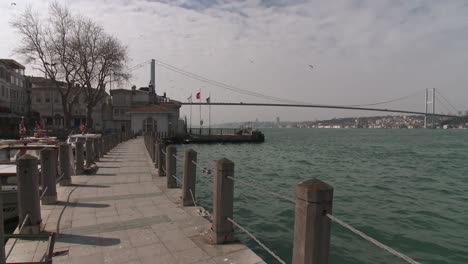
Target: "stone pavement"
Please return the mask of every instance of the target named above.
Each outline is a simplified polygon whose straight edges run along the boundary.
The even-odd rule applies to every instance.
[[[249,264],[264,263],[261,258],[242,244],[210,245],[207,241],[207,232],[210,227],[209,221],[199,215],[199,210],[195,207],[182,207],[180,201],[181,189],[165,189],[166,177],[158,177],[141,138],[137,138],[120,144],[98,162],[99,170],[95,175],[80,175],[72,177],[73,186],[65,187],[58,187],[58,205],[41,205],[43,223],[45,231],[59,231],[54,250],[58,255],[53,258],[53,263],[198,263]],[[7,262],[39,261],[46,253],[47,241],[31,241],[19,240]],[[6,253],[11,246],[12,238],[6,244]]]

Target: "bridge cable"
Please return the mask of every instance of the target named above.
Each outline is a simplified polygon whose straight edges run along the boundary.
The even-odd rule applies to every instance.
[[[301,102],[282,98],[263,94],[243,89],[230,85],[215,81],[194,73],[189,72],[180,68],[174,66],[159,60],[155,60],[159,65],[169,70],[200,81],[225,89],[252,96],[265,99],[276,101],[295,103],[305,103]]]
[[[457,114],[459,111],[460,110],[455,107],[454,106],[442,93],[437,90],[436,89],[436,93],[442,97],[456,112]]]
[[[415,92],[406,96],[404,96],[393,99],[390,100],[373,103],[366,104],[348,105],[346,106],[358,107],[369,106],[385,104],[394,102],[406,99],[414,96],[418,94],[424,90],[419,90]]]

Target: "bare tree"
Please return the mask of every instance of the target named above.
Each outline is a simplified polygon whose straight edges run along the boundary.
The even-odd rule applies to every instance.
[[[93,121],[92,116],[93,110],[100,101],[102,101],[107,83],[111,81],[118,81],[127,80],[130,76],[124,70],[127,60],[127,48],[116,38],[105,33],[103,28],[91,20],[87,19],[81,19],[77,21],[74,34],[74,42],[76,45],[76,49],[80,66],[78,82],[82,85],[85,98],[87,111],[86,118],[88,127],[93,127]]]
[[[22,40],[15,51],[19,55],[25,58],[26,63],[32,64],[33,68],[43,73],[45,77],[51,80],[61,97],[64,119],[64,125],[69,128],[70,124],[72,108],[77,99],[80,92],[75,86],[77,75],[81,65],[75,63],[76,55],[72,49],[70,43],[70,35],[75,23],[74,19],[68,9],[64,8],[57,3],[51,3],[49,10],[49,16],[47,20],[41,20],[37,14],[33,13],[32,8],[26,8],[24,12],[17,17],[11,24],[18,32],[22,36]]]
[[[28,8],[11,23],[23,37],[16,53],[25,57],[26,61],[54,82],[61,97],[64,116],[64,124],[70,126],[71,115],[73,107],[77,102],[80,94],[84,94],[86,105],[87,127],[93,127],[92,115],[93,109],[103,97],[107,83],[112,80],[117,82],[128,79],[129,75],[124,70],[127,60],[127,48],[116,38],[106,33],[102,27],[90,19],[80,16],[73,16],[69,9],[53,1],[49,9],[49,15],[46,20],[42,20]]]

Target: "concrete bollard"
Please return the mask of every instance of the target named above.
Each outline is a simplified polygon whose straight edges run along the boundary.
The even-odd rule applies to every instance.
[[[177,154],[176,149],[174,145],[170,145],[166,147],[166,170],[167,184],[167,188],[177,188],[177,182],[176,178],[174,178],[176,175],[176,158],[173,156]]]
[[[84,170],[84,146],[83,142],[76,142],[75,145],[75,174],[78,175],[83,174]]]
[[[20,233],[21,234],[39,234],[41,221],[40,201],[39,197],[38,174],[38,159],[26,153],[17,160],[17,174],[16,172],[18,183],[18,201],[19,223],[20,226],[28,215],[29,215],[28,219]]]
[[[46,205],[49,204],[55,204],[57,200],[56,181],[57,169],[54,150],[49,148],[45,148],[40,151],[41,174],[42,176],[42,190],[46,192],[42,196],[41,202]]]
[[[294,237],[292,264],[324,264],[328,263],[329,257],[331,230],[331,221],[325,214],[332,214],[333,187],[317,179],[313,179],[297,184],[296,194]]]
[[[100,161],[99,146],[98,140],[97,138],[93,138],[93,146],[94,160],[96,161]]]
[[[158,146],[158,142],[156,139],[153,145],[153,150],[154,150],[153,152],[154,160],[153,164],[154,163],[155,168],[157,168],[158,158],[158,151],[159,153]]]
[[[71,181],[71,174],[70,161],[69,150],[70,146],[66,143],[60,143],[59,146],[59,151],[60,171],[60,176],[59,174],[60,182],[59,180],[60,186],[69,186],[72,184]]]
[[[104,156],[103,140],[102,136],[101,138],[98,138],[99,155],[100,158],[103,158]]]
[[[0,194],[0,223],[2,223],[0,226],[0,264],[4,264],[5,263],[5,259],[6,253],[5,255],[4,231],[4,227],[3,204],[3,198]]]
[[[211,231],[211,241],[215,244],[221,244],[234,241],[233,232],[233,226],[231,222],[226,219],[229,218],[233,219],[233,208],[234,186],[234,181],[226,177],[229,176],[234,178],[234,163],[227,159],[223,159],[215,161],[215,171],[213,187],[213,219]]]
[[[183,179],[183,189],[182,194],[183,206],[193,206],[195,205],[193,201],[195,199],[196,177],[196,165],[192,162],[197,162],[197,152],[191,149],[187,149],[185,152],[184,164]],[[194,195],[192,200],[192,193]]]
[[[91,167],[91,166],[94,162],[93,143],[93,140],[89,138],[87,139],[86,140],[86,167]]]
[[[158,175],[162,177],[163,176],[165,176],[164,169],[165,171],[165,155],[163,154],[164,144],[165,143],[160,142],[158,145],[159,152],[158,153]]]

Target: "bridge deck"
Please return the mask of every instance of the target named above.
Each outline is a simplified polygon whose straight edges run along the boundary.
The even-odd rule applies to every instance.
[[[97,163],[100,168],[96,175],[81,175],[71,177],[75,186],[65,187],[58,187],[58,204],[52,206],[42,205],[42,215],[45,231],[56,231],[58,221],[60,234],[55,245],[54,252],[64,252],[53,258],[53,263],[217,263],[265,263],[254,253],[243,244],[217,245],[208,245],[206,235],[210,225],[206,219],[198,215],[198,210],[194,207],[183,208],[179,203],[181,193],[180,189],[165,189],[166,178],[157,176],[141,139],[133,139],[119,145]],[[26,241],[20,240],[16,245],[7,262],[18,262],[39,261],[46,251],[47,241]],[[7,253],[12,243],[11,238],[6,245]],[[60,214],[65,207],[60,221]]]

